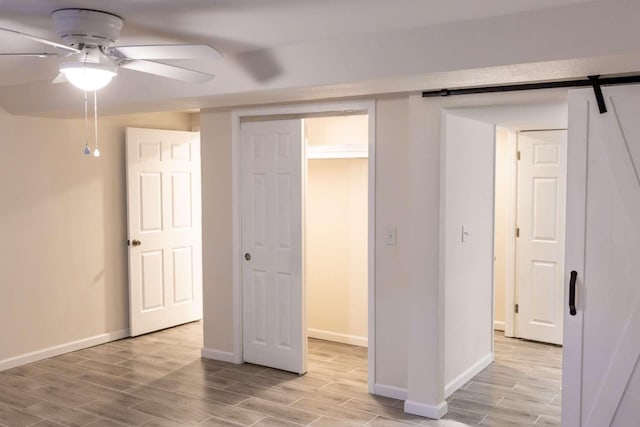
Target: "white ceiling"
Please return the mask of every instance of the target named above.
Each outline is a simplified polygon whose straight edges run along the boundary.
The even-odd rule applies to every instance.
[[[329,0],[111,0],[107,3],[103,0],[17,0],[0,2],[0,26],[48,38],[57,39],[49,14],[56,9],[74,7],[101,10],[121,16],[125,21],[120,44],[162,43],[194,40],[214,45],[227,54],[267,48],[287,44],[338,38],[357,34],[374,33],[421,27],[449,22],[470,20],[583,2],[587,0]],[[7,35],[0,35],[0,42],[4,49],[39,47],[29,40],[20,42]]]
[[[208,43],[218,48],[226,56],[221,60],[191,61],[189,66],[218,75],[214,82],[198,87],[125,70],[104,91],[103,101],[109,112],[204,107],[268,101],[267,93],[295,89],[288,97],[298,99],[330,96],[319,88],[330,87],[347,95],[355,95],[354,86],[369,81],[395,81],[394,87],[405,87],[396,80],[402,78],[427,87],[447,79],[455,84],[454,71],[477,68],[513,66],[544,61],[554,64],[546,71],[537,66],[518,76],[517,70],[511,80],[531,79],[531,72],[540,71],[540,76],[571,74],[593,66],[594,62],[582,63],[572,68],[562,61],[618,55],[628,69],[637,59],[627,46],[608,45],[606,40],[593,43],[584,39],[584,47],[576,38],[589,29],[578,27],[580,19],[600,19],[601,10],[613,10],[612,19],[604,23],[614,29],[612,37],[623,37],[635,21],[624,17],[640,8],[627,0],[218,0],[49,0],[0,0],[0,26],[57,41],[50,13],[59,8],[77,7],[102,10],[121,16],[125,22],[119,44]],[[77,109],[75,98],[66,96],[74,90],[67,85],[48,84],[57,74],[57,59],[18,58],[0,57],[0,106],[17,114],[73,114]],[[0,49],[3,53],[53,51],[49,47],[0,31]],[[536,20],[540,22],[540,41],[524,33]],[[496,69],[474,80],[490,81],[507,69]],[[491,44],[502,45],[503,55],[496,54]],[[610,62],[600,60],[603,69],[612,68]],[[447,78],[427,78],[447,71]],[[548,42],[553,37],[566,39],[557,44]],[[481,49],[472,48],[476,41],[483,44]],[[565,32],[559,26],[563,21],[569,28]],[[575,49],[575,56],[566,56],[569,49]]]
[[[568,106],[566,101],[556,101],[552,102],[536,102],[523,104],[495,105],[476,107],[470,107],[454,109],[449,109],[453,114],[496,125],[513,131],[555,129],[566,129],[568,126]],[[555,95],[547,91],[547,96],[551,96]]]

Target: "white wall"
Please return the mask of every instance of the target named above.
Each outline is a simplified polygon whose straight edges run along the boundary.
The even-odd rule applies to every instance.
[[[443,219],[445,268],[444,272],[445,292],[445,395],[449,395],[492,361],[493,257],[494,162],[495,130],[494,125],[448,114],[442,119],[445,132],[443,136],[444,168],[442,172],[444,195],[444,214]],[[463,228],[468,235],[463,237]]]
[[[307,165],[307,190],[305,200],[305,263],[307,318],[308,334],[312,337],[363,346],[367,346],[368,292],[367,267],[368,200],[367,196],[368,170],[366,158],[339,159],[309,159]]]
[[[357,345],[367,346],[368,292],[368,158],[329,158],[325,159],[307,159],[307,184],[305,198],[305,270],[307,321],[308,335],[312,337]],[[307,146],[327,148],[334,145],[368,147],[368,116],[342,116],[304,119]]]
[[[190,114],[166,113],[99,118],[99,134],[102,156],[98,159],[81,154],[84,144],[84,122],[80,120],[67,120],[12,116],[0,109],[0,193],[2,200],[0,213],[0,370],[43,356],[45,350],[75,342],[120,337],[128,330],[128,297],[124,129],[128,126],[183,130],[190,130]]]
[[[232,355],[234,350],[233,297],[233,265],[232,180],[231,111],[211,111],[200,113],[201,143],[203,230],[202,242],[203,248],[203,300],[204,348],[219,352],[222,357]]]
[[[355,115],[320,117],[308,118],[304,120],[306,143],[311,146],[326,145],[338,145],[342,146],[361,145],[368,146],[368,115]]]

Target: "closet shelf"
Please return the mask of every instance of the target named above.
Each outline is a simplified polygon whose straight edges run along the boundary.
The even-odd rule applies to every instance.
[[[352,144],[350,145],[344,144],[342,145],[306,145],[306,155],[307,159],[333,159],[356,158],[368,158],[368,146],[361,144]]]

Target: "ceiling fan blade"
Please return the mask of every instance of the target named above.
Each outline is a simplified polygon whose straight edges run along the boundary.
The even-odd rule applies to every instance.
[[[34,41],[44,44],[76,53],[80,53],[80,50],[60,43],[42,38],[14,30],[9,29],[0,27],[0,31],[3,31],[19,35]]]
[[[42,52],[44,53],[0,53],[0,56],[5,56],[26,57],[37,57],[42,58],[56,56],[54,57],[58,57],[59,55],[55,53],[48,53]]]
[[[190,83],[204,83],[214,78],[214,75],[181,67],[151,61],[133,60],[122,64],[121,67],[124,68],[160,76],[171,79],[178,80]]]
[[[52,84],[67,83],[69,82],[63,73],[59,73],[55,79],[51,82]]]
[[[112,47],[109,51],[115,51],[124,56],[130,59],[139,60],[166,59],[205,59],[218,58],[222,56],[220,52],[211,46],[204,44],[195,45],[185,44],[179,44],[175,45],[156,45],[120,46]]]

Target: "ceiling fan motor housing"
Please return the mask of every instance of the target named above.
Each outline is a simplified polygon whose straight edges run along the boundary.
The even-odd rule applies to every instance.
[[[54,11],[52,14],[57,33],[68,46],[77,47],[82,45],[97,46],[104,48],[113,44],[118,40],[123,24],[122,18],[112,14],[105,12],[87,9],[69,8]]]

